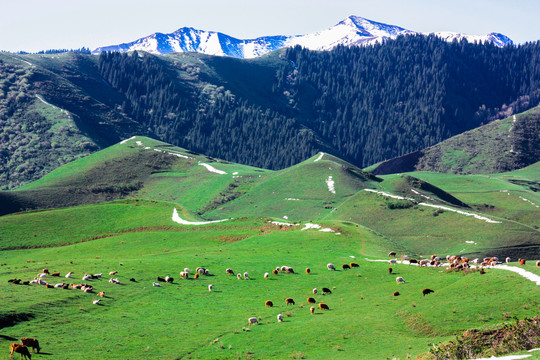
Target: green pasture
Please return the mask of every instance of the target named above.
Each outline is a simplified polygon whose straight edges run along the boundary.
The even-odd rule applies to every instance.
[[[70,216],[73,226],[68,229],[67,221],[54,228],[43,227],[29,238],[25,249],[5,250],[0,253],[0,295],[3,305],[1,313],[3,319],[15,319],[13,324],[2,329],[0,345],[7,349],[9,343],[21,337],[34,337],[40,340],[43,354],[34,358],[74,359],[107,358],[121,359],[238,358],[377,359],[414,357],[427,352],[432,344],[451,339],[468,328],[487,328],[519,318],[537,315],[538,302],[535,284],[515,274],[498,270],[488,270],[487,274],[472,273],[449,273],[442,269],[395,265],[393,275],[388,274],[388,262],[368,262],[365,257],[383,259],[393,244],[374,232],[352,223],[326,221],[324,225],[336,230],[340,235],[293,227],[273,225],[266,219],[245,218],[203,226],[181,226],[171,222],[167,204],[142,202],[138,204],[117,202],[81,208],[80,213],[102,213],[91,220],[97,229],[83,226],[90,218]],[[77,290],[48,289],[43,286],[7,284],[10,278],[31,279],[44,268],[62,273],[74,272],[73,282],[80,283],[83,273],[104,273],[103,279],[86,281],[107,294],[99,306],[91,303],[97,296]],[[23,227],[40,222],[37,217],[47,217],[49,212],[35,212],[32,217],[14,224],[0,236],[8,244],[23,234]],[[316,301],[328,304],[331,310],[310,315],[307,299],[314,289],[331,288],[332,295],[315,294]],[[199,266],[208,268],[213,276],[184,280],[179,278],[179,272],[188,266],[192,271]],[[264,280],[263,274],[280,265],[293,266],[295,274],[279,274]],[[55,236],[66,238],[77,226],[81,227],[79,236],[96,239],[80,243],[74,234],[70,245],[68,240],[52,243]],[[251,280],[241,280],[225,275],[225,269],[230,267],[237,273],[249,272]],[[174,276],[174,283],[153,287],[156,276]],[[117,271],[122,285],[108,283],[108,271]],[[359,262],[360,268],[341,270],[341,263]],[[124,228],[112,226],[113,214],[126,222]],[[259,325],[247,327],[247,318],[259,317]],[[420,291],[428,286],[436,292],[424,297]],[[327,262],[335,263],[339,271],[327,271]],[[285,305],[285,297],[292,297],[296,303],[293,307]],[[403,276],[407,282],[397,286],[395,276]],[[275,302],[273,309],[263,306],[266,299]],[[46,278],[53,283],[66,281],[62,278]],[[275,316],[282,313],[285,321],[279,324]],[[213,292],[208,291],[208,284],[214,284]],[[391,296],[396,290],[402,294],[397,297]],[[311,268],[311,274],[305,274],[305,267]],[[43,223],[59,219],[44,219]],[[86,346],[72,346],[82,342]]]

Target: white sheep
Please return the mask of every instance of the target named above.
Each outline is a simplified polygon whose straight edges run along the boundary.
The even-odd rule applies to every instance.
[[[101,278],[103,275],[103,273],[98,273],[100,274],[94,274],[93,276],[96,278]]]
[[[158,283],[154,282],[151,284],[155,287],[160,287],[162,286]]]
[[[206,276],[210,276],[210,272],[209,269],[205,269],[204,271],[204,275]]]
[[[47,273],[41,273],[37,275],[39,276],[38,277],[42,278],[46,278],[47,277]]]
[[[282,268],[278,266],[277,268],[276,266],[276,270],[279,272],[281,269]]]
[[[168,275],[164,278],[165,280],[165,282],[169,282],[170,278],[171,279]]]
[[[102,299],[95,299],[97,300],[93,300],[93,304],[98,305],[100,304],[100,300]]]
[[[184,268],[184,272],[188,273],[189,274],[190,273],[190,269],[188,268]]]
[[[86,281],[92,279],[92,277],[90,275],[86,274],[82,277],[83,282],[84,281]]]
[[[507,264],[510,263],[511,259],[512,258],[508,257],[505,259],[505,261]]]
[[[313,294],[316,295],[318,291],[318,289],[316,288],[313,289]]]
[[[395,259],[391,259],[390,261],[389,259],[389,264],[397,264],[397,260]]]
[[[251,326],[253,324],[258,324],[258,321],[256,317],[252,317],[248,318],[248,325]]]
[[[213,285],[211,284],[208,285],[208,290],[211,292],[213,288]]]
[[[334,264],[330,263],[328,263],[327,266],[328,270],[334,270],[334,271],[336,270]]]
[[[248,280],[246,279],[250,279],[248,272],[245,272],[244,275],[243,273],[244,279]]]
[[[65,278],[71,278],[73,273],[74,272],[68,272],[65,276]]]
[[[282,322],[283,321],[283,317],[282,314],[278,314],[277,317],[278,322]]]
[[[281,266],[280,270],[283,272],[285,272],[287,270],[287,266]]]
[[[54,287],[56,288],[60,288],[64,286],[64,283],[57,283],[59,284],[55,284]]]
[[[267,279],[269,278],[269,274],[267,271],[264,275],[264,278]]]
[[[403,277],[398,277],[397,276],[396,281],[398,284],[401,283],[405,283],[405,279],[404,281]]]

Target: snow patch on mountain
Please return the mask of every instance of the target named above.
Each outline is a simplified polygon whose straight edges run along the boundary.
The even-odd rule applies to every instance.
[[[255,58],[284,47],[292,47],[298,45],[311,50],[330,50],[339,45],[348,46],[361,46],[381,43],[388,39],[394,39],[400,35],[419,34],[430,35],[426,33],[420,33],[393,25],[384,24],[356,16],[349,16],[348,18],[329,28],[317,32],[304,35],[284,36],[268,36],[251,39],[238,39],[219,32],[199,30],[189,27],[183,27],[170,34],[156,33],[129,43],[100,47],[92,51],[93,54],[99,54],[104,51],[115,51],[124,52],[138,50],[144,51],[154,54],[166,54],[174,52],[197,52],[212,55],[227,56],[239,58]],[[486,35],[470,35],[448,32],[436,32],[435,35],[447,41],[466,39],[470,42],[490,42],[501,47],[507,44],[514,44],[505,34],[493,33]]]

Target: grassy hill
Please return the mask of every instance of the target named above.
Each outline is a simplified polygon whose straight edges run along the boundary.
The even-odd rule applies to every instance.
[[[473,256],[526,257],[525,270],[540,275],[532,260],[540,259],[540,239],[538,209],[539,163],[517,171],[491,175],[455,175],[420,172],[377,177],[327,153],[321,153],[285,170],[273,171],[229,163],[139,135],[56,169],[46,176],[15,191],[1,192],[0,241],[0,322],[0,347],[24,337],[38,338],[43,351],[32,358],[112,358],[211,359],[264,358],[349,359],[426,358],[433,345],[453,339],[468,329],[493,329],[538,314],[537,284],[512,272],[496,269],[479,272],[448,272],[443,269],[394,264],[391,276],[386,261],[389,250],[414,257],[454,254]],[[44,279],[52,284],[64,282],[92,284],[95,292],[8,283],[10,279],[31,280],[45,268],[63,275]],[[178,274],[185,268],[207,267],[212,275],[180,280]],[[329,311],[316,310],[311,316],[307,300],[310,296],[330,307]],[[265,279],[264,274],[281,265],[293,266],[295,274],[280,273]],[[153,287],[158,275],[175,277],[174,283]],[[226,267],[251,276],[249,281],[225,274]],[[103,278],[82,281],[83,274],[104,273]],[[99,306],[92,304],[98,291],[106,291]],[[340,265],[356,262],[360,267],[344,271]],[[188,223],[173,222],[173,209]],[[247,326],[248,317],[258,317],[259,325]],[[338,271],[327,271],[326,264],[334,262]],[[397,275],[407,279],[405,284],[396,284]],[[285,305],[286,297],[292,297],[296,305]],[[322,295],[322,287],[328,287],[333,294]],[[435,293],[422,296],[425,288],[433,289]],[[67,281],[63,276],[73,270],[73,278]],[[277,323],[276,314],[282,314],[285,322]],[[107,282],[117,276],[121,285]],[[271,300],[275,307],[265,307],[265,300]],[[27,207],[33,211],[12,213]],[[218,223],[204,223],[216,219],[226,220]]]
[[[459,174],[493,174],[522,168],[537,162],[540,157],[540,143],[538,137],[540,130],[540,105],[531,110],[499,120],[450,138],[432,147],[389,160],[369,168],[374,174],[380,175],[400,172],[419,171],[428,171]]]

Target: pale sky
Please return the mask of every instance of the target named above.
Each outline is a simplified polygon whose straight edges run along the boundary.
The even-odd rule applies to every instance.
[[[130,42],[157,32],[169,33],[186,26],[202,30],[218,31],[237,38],[246,39],[271,35],[301,35],[325,29],[336,24],[350,15],[354,15],[419,32],[451,31],[479,35],[497,32],[507,35],[516,43],[540,40],[540,0],[347,0],[210,0],[4,0],[0,0],[0,50],[34,52],[38,50],[87,47],[91,49],[101,46]]]

